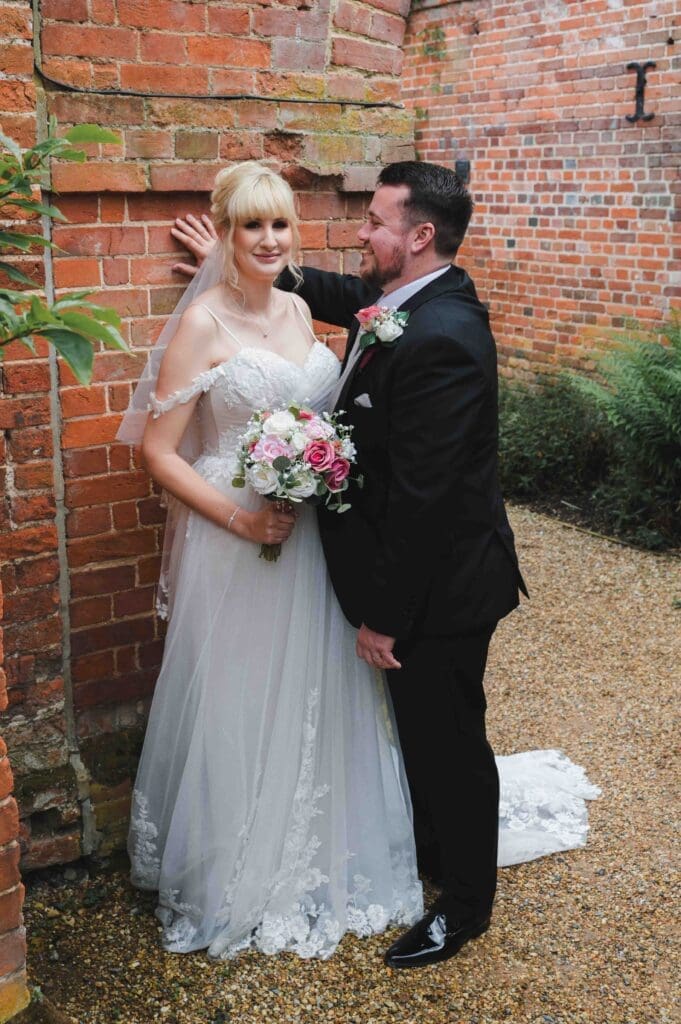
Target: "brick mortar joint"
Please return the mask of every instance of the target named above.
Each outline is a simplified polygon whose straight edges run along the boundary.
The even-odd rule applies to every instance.
[[[66,742],[70,761],[78,779],[78,799],[81,808],[80,833],[82,838],[92,815],[88,815],[90,777],[80,758],[73,697],[73,682],[71,668],[70,568],[67,545],[65,486],[62,440],[63,426],[60,397],[60,385],[56,351],[50,346],[48,360],[50,376],[50,424],[53,441],[53,454],[52,458],[55,504],[55,522],[57,533],[59,608],[62,626],[62,674],[64,689],[64,716],[66,727]],[[48,301],[54,301],[55,293],[54,263],[51,250],[47,249],[44,254],[45,272],[45,293]],[[44,89],[39,87],[37,97],[37,130],[39,138],[47,133],[47,97]],[[46,237],[51,237],[51,223],[49,218],[43,218],[43,227]],[[38,0],[34,0],[37,27],[37,6]]]

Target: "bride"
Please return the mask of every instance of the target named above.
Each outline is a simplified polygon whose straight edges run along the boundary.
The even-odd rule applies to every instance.
[[[356,633],[340,611],[327,576],[313,509],[303,505],[295,517],[250,490],[232,487],[235,444],[254,410],[305,402],[319,411],[327,407],[340,371],[336,357],[314,337],[309,310],[298,296],[275,289],[275,280],[287,267],[295,277],[299,237],[293,194],[284,180],[264,165],[249,161],[218,173],[212,197],[212,214],[221,237],[161,337],[119,432],[121,441],[142,441],[148,471],[170,497],[158,610],[170,623],[134,792],[129,845],[133,884],[157,891],[164,948],[178,952],[207,948],[210,956],[228,957],[248,948],[328,958],[346,931],[364,936],[418,920],[423,908],[412,829],[410,801],[391,707],[382,676],[355,655]],[[595,795],[580,769],[549,751],[498,759],[502,782],[501,863],[512,863],[585,843],[587,824],[583,798]],[[283,542],[281,557],[275,565],[258,558],[259,544]]]

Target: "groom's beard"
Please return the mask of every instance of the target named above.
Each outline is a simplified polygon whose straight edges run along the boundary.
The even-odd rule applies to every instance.
[[[400,277],[403,271],[406,258],[406,254],[402,248],[396,246],[380,267],[375,253],[369,249],[364,250],[365,254],[369,256],[372,262],[366,269],[360,268],[359,275],[365,283],[382,291],[392,281]]]

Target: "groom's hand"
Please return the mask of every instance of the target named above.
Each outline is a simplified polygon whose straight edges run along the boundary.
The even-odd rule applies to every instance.
[[[372,630],[363,623],[358,634],[356,649],[357,655],[371,666],[380,669],[400,669],[401,665],[395,658],[392,652],[397,638],[381,634]]]
[[[192,278],[205,259],[209,254],[218,238],[216,230],[210,217],[205,214],[199,219],[188,213],[187,218],[177,217],[170,233],[195,257],[197,262],[196,266],[182,262],[174,265],[172,269]]]

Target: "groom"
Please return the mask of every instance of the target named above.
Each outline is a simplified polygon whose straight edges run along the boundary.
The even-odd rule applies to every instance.
[[[358,237],[363,247],[359,278],[306,268],[300,293],[317,319],[350,329],[336,403],[352,430],[365,487],[353,487],[343,496],[353,507],[344,515],[320,512],[320,530],[333,585],[347,618],[358,628],[357,655],[387,674],[412,798],[419,868],[441,886],[442,894],[427,914],[388,949],[385,960],[390,967],[415,967],[445,960],[488,927],[496,884],[499,778],[486,736],[483,679],[489,643],[498,620],[518,605],[518,589],[525,590],[499,488],[497,472],[497,357],[487,315],[466,272],[452,264],[472,214],[472,199],[452,170],[434,164],[406,161],[385,166]],[[402,332],[361,330],[356,313],[368,305],[399,308]],[[191,233],[181,221],[174,233],[196,252]]]

